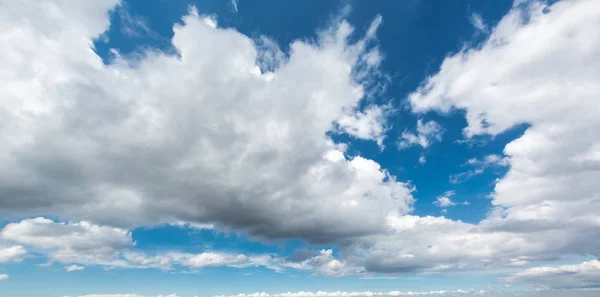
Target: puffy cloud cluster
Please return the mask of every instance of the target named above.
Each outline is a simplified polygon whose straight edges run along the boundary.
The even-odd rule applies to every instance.
[[[359,107],[381,59],[374,40],[382,17],[377,17],[361,38],[345,20],[336,20],[313,41],[294,41],[285,59],[262,39],[258,42],[232,29],[217,28],[216,20],[200,16],[193,8],[174,29],[172,44],[178,55],[147,51],[134,60],[124,59],[115,50],[108,66],[91,50],[92,39],[102,34],[109,24],[107,14],[117,1],[72,4],[67,1],[47,0],[37,3],[33,9],[23,1],[3,1],[0,35],[0,91],[3,95],[0,118],[3,124],[0,128],[0,212],[16,215],[52,214],[64,219],[125,227],[177,222],[206,223],[245,230],[256,236],[271,238],[301,237],[316,242],[380,232],[387,215],[409,213],[412,203],[411,188],[391,176],[376,162],[360,157],[348,158],[327,135],[331,132],[344,131],[355,137],[374,140],[381,144],[385,128],[383,107],[373,106],[362,111]],[[260,62],[265,63],[265,55],[273,70],[261,71]]]

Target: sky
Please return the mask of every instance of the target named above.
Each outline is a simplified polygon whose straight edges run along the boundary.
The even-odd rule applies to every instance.
[[[206,0],[0,0],[0,297],[372,297],[423,296],[542,297],[600,297],[600,26],[600,0],[359,1],[355,0],[294,1]]]

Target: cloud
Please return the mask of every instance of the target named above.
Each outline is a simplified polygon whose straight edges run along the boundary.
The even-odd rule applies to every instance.
[[[382,17],[376,17],[364,36],[357,36],[349,23],[341,18],[319,32],[314,40],[295,41],[289,45],[289,56],[270,55],[272,69],[262,71],[259,62],[265,47],[233,29],[222,28],[193,9],[174,28],[172,43],[178,55],[146,51],[131,61],[116,54],[108,66],[90,49],[91,40],[104,32],[109,24],[107,13],[117,2],[72,3],[62,1],[52,2],[56,13],[52,15],[17,1],[3,8],[6,16],[0,29],[3,103],[0,112],[3,124],[0,130],[0,210],[19,216],[53,215],[62,219],[128,228],[166,223],[212,224],[218,228],[233,228],[263,238],[302,238],[312,242],[332,241],[380,232],[389,213],[406,214],[412,210],[412,187],[397,180],[376,162],[359,156],[347,159],[328,135],[341,123],[351,135],[381,142],[380,107],[358,109],[378,68],[376,33]]]
[[[435,202],[433,203],[436,205],[440,207],[447,207],[456,205],[457,204],[450,199],[455,195],[455,191],[447,191],[442,195],[437,197]]]
[[[0,246],[0,263],[15,262],[20,262],[27,254],[27,252],[24,247],[19,245],[14,245],[16,246],[4,247]]]
[[[572,265],[564,265],[556,267],[536,267],[525,270],[504,278],[504,281],[511,282],[519,282],[538,285],[556,289],[591,288],[600,288],[600,261],[596,259],[578,264]]]
[[[235,12],[237,13],[238,11],[238,0],[231,0],[231,4],[234,11]]]
[[[348,292],[342,291],[328,292],[324,291],[310,292],[306,292],[302,291],[298,292],[291,292],[272,294],[263,292],[249,293],[243,293],[232,295],[217,295],[212,297],[371,297],[380,296],[384,297],[407,296],[478,296],[485,295],[488,291],[480,289],[475,289],[463,290],[460,289],[456,290],[445,290],[414,292],[416,291],[408,291],[404,292],[400,291],[378,292],[365,291],[363,292]]]
[[[486,156],[482,161],[476,158],[469,159],[465,165],[476,167],[468,171],[462,172],[457,174],[451,175],[449,179],[452,184],[458,184],[466,181],[474,176],[484,173],[487,168],[500,166],[505,167],[510,166],[510,161],[508,157],[504,157],[495,154],[491,154]]]
[[[600,2],[585,1],[561,1],[551,4],[535,1],[516,6],[503,18],[484,43],[474,48],[468,48],[446,58],[437,73],[426,80],[421,87],[409,96],[413,110],[418,113],[430,111],[447,112],[457,109],[465,110],[468,125],[463,132],[466,137],[485,135],[495,136],[517,125],[526,124],[530,127],[519,137],[505,146],[503,154],[507,156],[509,168],[505,176],[497,180],[490,196],[493,209],[480,224],[467,224],[436,219],[417,218],[414,229],[401,232],[403,240],[423,246],[439,246],[435,253],[424,253],[439,257],[435,264],[416,263],[433,269],[438,265],[448,265],[457,269],[471,265],[489,267],[494,263],[529,263],[542,259],[554,259],[567,255],[600,256],[600,216],[595,210],[600,209],[600,202],[598,198],[600,173],[596,156],[599,142],[600,116],[597,100],[600,89],[596,81],[600,74],[600,37],[593,28],[600,24]],[[410,253],[421,259],[425,257],[410,252],[418,248],[404,245],[387,237],[372,240],[373,265],[380,270],[410,267],[410,261],[400,261],[399,257],[388,258],[392,251],[397,254]],[[425,222],[434,222],[441,226],[437,231],[429,230]],[[461,254],[474,261],[457,260],[456,256]],[[380,243],[387,240],[390,247],[386,248]],[[420,237],[427,233],[433,240]],[[412,220],[398,218],[399,223]],[[439,234],[439,230],[446,230],[447,234]],[[477,160],[478,165],[486,161]],[[460,242],[468,239],[469,244]]]
[[[211,267],[231,267],[235,268],[262,267],[276,271],[293,270],[311,270],[314,275],[343,276],[362,273],[361,268],[348,265],[334,256],[332,250],[322,250],[318,252],[312,252],[302,259],[287,258],[269,254],[259,254],[249,255],[237,253],[214,251],[207,251],[199,253],[185,253],[174,250],[169,250],[154,254],[136,251],[130,231],[112,227],[95,225],[85,221],[60,223],[42,217],[9,224],[0,231],[0,238],[26,245],[36,250],[36,253],[47,257],[50,263],[57,262],[70,265],[64,267],[67,272],[79,271],[90,265],[103,266],[109,268],[153,268],[167,270],[178,268],[197,269]],[[0,249],[0,262],[19,261],[27,254],[23,246],[14,246],[9,248]]]
[[[476,13],[472,13],[470,20],[471,23],[476,30],[483,33],[487,33],[488,31],[487,25],[485,23],[482,16],[480,14]]]
[[[90,295],[82,295],[77,297],[150,297],[150,296],[146,296],[134,294],[94,294]],[[177,297],[179,296],[175,294],[171,294],[169,295],[161,295],[151,296],[153,297]]]
[[[288,57],[272,55],[271,70],[260,70],[261,50],[254,41],[232,29],[224,29],[193,11],[174,27],[173,45],[179,56],[147,52],[136,62],[118,56],[107,66],[90,48],[91,41],[108,27],[106,12],[117,3],[95,1],[54,3],[60,19],[15,0],[4,7],[0,37],[1,91],[3,95],[0,159],[0,211],[25,216],[48,213],[73,222],[57,223],[40,218],[7,225],[1,235],[7,239],[42,250],[52,260],[67,264],[168,268],[177,265],[204,267],[214,265],[310,268],[321,274],[435,272],[517,266],[567,255],[600,255],[598,180],[600,113],[597,106],[600,38],[597,31],[600,9],[598,1],[562,1],[549,5],[534,1],[514,8],[491,32],[488,40],[476,48],[467,48],[445,59],[439,71],[409,97],[414,112],[465,110],[468,124],[464,136],[497,135],[519,124],[529,124],[527,132],[506,146],[503,153],[510,159],[508,173],[497,182],[490,199],[494,207],[482,223],[472,224],[439,217],[412,216],[412,187],[391,175],[376,162],[360,156],[347,159],[341,145],[328,137],[345,117],[352,119],[345,132],[377,141],[378,125],[370,125],[375,114],[358,108],[379,62],[374,34],[382,19],[377,17],[365,36],[354,36],[350,24],[342,20],[319,32],[318,39],[293,42]],[[246,231],[261,238],[301,238],[311,242],[336,242],[343,251],[338,258],[326,249],[299,263],[262,255],[242,255],[209,251],[197,254],[165,253],[150,255],[133,252],[129,227],[160,223],[210,224]],[[418,121],[416,132],[404,131],[398,147],[426,146],[441,139],[442,128],[435,122]]]
[[[120,23],[120,29],[123,35],[130,37],[148,35],[156,37],[156,33],[151,30],[146,21],[142,18],[131,14],[129,8],[124,4],[120,4],[116,9],[119,17]]]
[[[594,1],[564,1],[549,5],[534,1],[524,7],[518,6],[502,19],[488,40],[479,48],[465,50],[445,60],[438,74],[433,76],[416,92],[409,97],[415,111],[435,110],[446,111],[455,108],[466,109],[468,125],[464,132],[467,136],[483,134],[497,135],[518,124],[527,122],[530,126],[523,135],[506,145],[503,153],[510,158],[510,168],[507,174],[496,183],[492,203],[501,210],[503,221],[528,220],[555,222],[568,218],[586,218],[590,227],[597,225],[598,215],[592,211],[600,206],[598,198],[600,171],[594,156],[600,139],[596,132],[600,126],[600,119],[596,99],[600,90],[595,82],[600,73],[598,56],[600,39],[592,28],[598,24],[598,3]],[[552,48],[546,44],[552,39]],[[565,229],[573,225],[566,224]]]
[[[0,274],[0,281],[5,280],[7,280],[9,277],[9,275],[5,274]]]
[[[67,272],[80,271],[85,269],[85,267],[76,265],[69,265],[71,266],[66,266],[65,269]]]
[[[338,259],[333,255],[333,251],[330,249],[324,249],[316,253],[302,253],[306,256],[299,261],[294,261],[291,259],[287,259],[292,261],[283,264],[285,267],[289,267],[297,269],[303,269],[314,270],[313,275],[320,275],[334,277],[340,277],[354,275],[364,274],[365,272],[364,268],[356,266],[343,260]]]
[[[130,231],[123,229],[96,225],[86,222],[70,223],[58,223],[51,220],[39,217],[40,218],[29,219],[6,225],[0,232],[0,238],[42,250],[48,257],[51,262],[70,263],[76,263],[88,265],[102,265],[118,267],[130,266],[119,257],[119,252],[134,246]]]
[[[382,147],[385,136],[385,132],[389,129],[386,127],[387,121],[386,116],[389,111],[389,107],[373,106],[366,108],[364,112],[352,112],[349,114],[342,116],[337,122],[340,130],[350,135],[359,139],[370,140],[376,141],[379,146]]]
[[[417,132],[415,133],[404,131],[398,144],[398,149],[405,149],[417,145],[426,148],[432,143],[436,141],[441,141],[442,137],[443,131],[441,127],[438,123],[434,121],[424,122],[420,119],[417,123]]]

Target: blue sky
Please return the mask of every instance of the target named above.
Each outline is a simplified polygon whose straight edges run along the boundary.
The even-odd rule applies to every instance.
[[[92,2],[0,0],[0,62],[1,118],[0,181],[0,296],[143,297],[233,296],[246,297],[473,296],[598,296],[600,288],[600,185],[600,109],[598,105],[600,68],[600,39],[595,30],[600,24],[600,3],[594,0],[550,1],[421,1],[273,1],[104,0]]]

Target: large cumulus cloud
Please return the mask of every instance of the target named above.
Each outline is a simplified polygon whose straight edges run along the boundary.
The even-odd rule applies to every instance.
[[[3,95],[0,134],[0,212],[13,215],[53,214],[63,218],[127,227],[168,222],[205,222],[246,230],[255,235],[270,238],[302,237],[316,242],[378,232],[389,213],[405,214],[412,208],[411,188],[393,177],[372,160],[344,155],[343,147],[333,143],[326,133],[343,131],[360,138],[382,142],[385,120],[377,106],[363,112],[356,108],[367,91],[364,86],[377,71],[380,59],[374,40],[381,18],[376,18],[364,36],[349,42],[354,29],[344,20],[337,20],[320,32],[315,40],[292,42],[288,57],[275,52],[277,48],[263,38],[259,43],[232,29],[216,28],[214,20],[202,17],[192,9],[175,28],[172,43],[178,54],[172,55],[149,51],[134,60],[123,59],[116,51],[109,65],[105,65],[92,49],[91,40],[107,29],[107,13],[116,3],[112,1],[73,4],[66,1],[41,1],[32,8],[25,2],[3,1],[0,57],[0,90]],[[261,72],[257,60],[263,64],[265,55],[270,57],[269,65],[279,65],[271,72]]]

